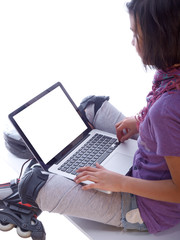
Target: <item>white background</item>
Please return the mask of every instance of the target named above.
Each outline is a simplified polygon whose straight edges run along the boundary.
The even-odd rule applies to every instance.
[[[143,66],[139,57],[131,44],[132,33],[129,29],[129,18],[123,0],[42,0],[0,0],[0,127],[2,132],[7,118],[7,114],[15,109],[56,82],[60,80],[78,105],[82,98],[90,94],[101,95],[109,95],[111,102],[127,116],[136,114],[145,104],[145,98],[151,86],[153,72],[144,70]],[[48,239],[59,239],[58,232],[62,231],[67,231],[64,221],[59,222],[59,229],[54,229],[53,224],[57,226],[57,222],[56,217],[52,215],[48,216],[51,222],[46,231],[52,234],[55,233],[55,237],[48,237]],[[12,176],[10,170],[6,171],[1,163],[0,177],[1,181]],[[79,236],[80,233],[72,230],[74,239],[87,239]],[[4,234],[0,232],[0,238],[6,239],[10,236],[10,232]],[[13,230],[13,239],[21,239],[15,235]],[[71,239],[70,235],[71,231],[68,232],[68,237],[63,239]],[[1,141],[3,141],[3,137],[1,133]]]

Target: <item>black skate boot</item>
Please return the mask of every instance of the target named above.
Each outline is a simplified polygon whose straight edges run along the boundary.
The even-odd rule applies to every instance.
[[[40,209],[36,207],[36,208],[29,204],[22,204],[19,194],[18,190],[19,180],[17,179],[10,182],[11,183],[1,184],[0,187],[0,230],[3,231],[8,231],[15,227],[16,229],[17,227],[17,232],[20,237],[25,238],[32,237],[33,240],[45,240],[45,236],[46,236],[42,223],[36,218],[40,215],[41,211]]]
[[[39,165],[36,164],[31,167],[27,168],[22,178],[21,179],[19,184],[18,187],[20,197],[23,204],[30,204],[36,208],[39,208],[35,201],[36,201],[37,196],[41,188],[43,187],[47,180],[49,175],[49,173],[44,171],[40,165]]]
[[[87,118],[85,110],[89,105],[94,104],[94,116],[95,116],[97,112],[100,108],[104,102],[109,100],[109,96],[99,96],[91,95],[89,96],[84,98],[80,104],[78,108],[79,111],[84,120],[88,123],[93,127],[92,122]]]

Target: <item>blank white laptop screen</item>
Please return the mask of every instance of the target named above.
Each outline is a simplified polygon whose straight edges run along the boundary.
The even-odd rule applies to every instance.
[[[75,110],[73,106],[70,102],[67,97],[63,92],[60,87],[58,87],[55,89],[14,116],[14,118],[19,126],[21,126],[21,130],[23,131],[30,142],[35,148],[37,152],[41,158],[44,162],[46,164],[78,136],[88,128]]]

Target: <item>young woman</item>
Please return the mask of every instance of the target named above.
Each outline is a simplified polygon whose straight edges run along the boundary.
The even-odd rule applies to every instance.
[[[29,168],[19,183],[19,193],[23,203],[28,203],[39,208],[43,211],[54,212],[88,219],[128,229],[145,230],[154,233],[170,228],[180,222],[180,104],[180,0],[131,0],[127,5],[130,17],[131,30],[134,32],[132,43],[141,58],[144,65],[157,69],[153,82],[152,90],[147,97],[147,106],[135,117],[126,118],[106,100],[102,104],[97,111],[97,103],[99,99],[95,98],[94,103],[87,100],[85,112],[86,116],[94,127],[117,134],[119,141],[123,142],[138,133],[138,149],[135,154],[132,168],[126,176],[121,175],[110,171],[97,164],[96,168],[90,167],[84,167],[77,170],[78,174],[74,181],[69,180],[60,176],[44,173],[40,167]],[[94,189],[108,190],[113,192],[110,196]],[[79,184],[87,179],[94,183],[84,186]]]

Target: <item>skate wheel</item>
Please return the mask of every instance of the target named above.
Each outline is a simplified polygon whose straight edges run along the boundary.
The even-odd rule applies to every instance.
[[[10,231],[13,227],[14,229],[14,224],[8,223],[10,224],[2,224],[0,221],[0,230],[3,231]]]
[[[29,238],[31,235],[31,231],[25,231],[18,227],[17,228],[17,234],[22,238]]]
[[[27,238],[31,237],[31,231],[22,230],[20,227],[17,227],[17,234],[22,238]],[[31,221],[31,224],[33,225],[36,223],[33,221]]]

